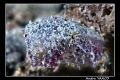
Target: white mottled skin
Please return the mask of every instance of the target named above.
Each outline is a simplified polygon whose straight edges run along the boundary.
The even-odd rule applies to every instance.
[[[92,64],[100,59],[97,58],[100,57],[102,55],[104,38],[100,36],[92,30],[74,21],[58,17],[54,17],[50,16],[50,17],[43,18],[42,21],[35,22],[31,22],[30,20],[29,24],[26,25],[24,30],[25,40],[26,43],[29,51],[29,54],[36,57],[34,60],[33,58],[33,66],[37,66],[39,62],[39,65],[44,65],[45,67],[54,68],[54,67],[59,65],[61,62],[63,60],[69,64],[69,62],[71,62],[76,64],[79,66],[85,64]],[[39,61],[36,59],[37,58],[39,59]],[[93,52],[96,51],[98,52]],[[46,61],[47,59],[47,63]]]

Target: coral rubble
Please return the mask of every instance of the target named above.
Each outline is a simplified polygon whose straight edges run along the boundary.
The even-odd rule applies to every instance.
[[[6,74],[7,76],[11,76],[20,64],[20,63],[24,61],[26,54],[26,48],[25,44],[21,35],[21,28],[14,28],[14,29],[10,31],[6,31]]]

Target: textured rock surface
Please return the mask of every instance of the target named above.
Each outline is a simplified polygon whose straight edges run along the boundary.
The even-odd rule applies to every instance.
[[[64,16],[64,18],[71,19],[73,18],[76,21],[80,23],[82,23],[88,27],[89,27],[89,28],[93,26],[96,32],[99,32],[102,36],[103,34],[105,35],[107,33],[112,34],[110,35],[114,36],[114,19],[115,9],[115,5],[113,4],[67,4],[64,6],[65,10],[64,10],[58,15],[56,16]]]

